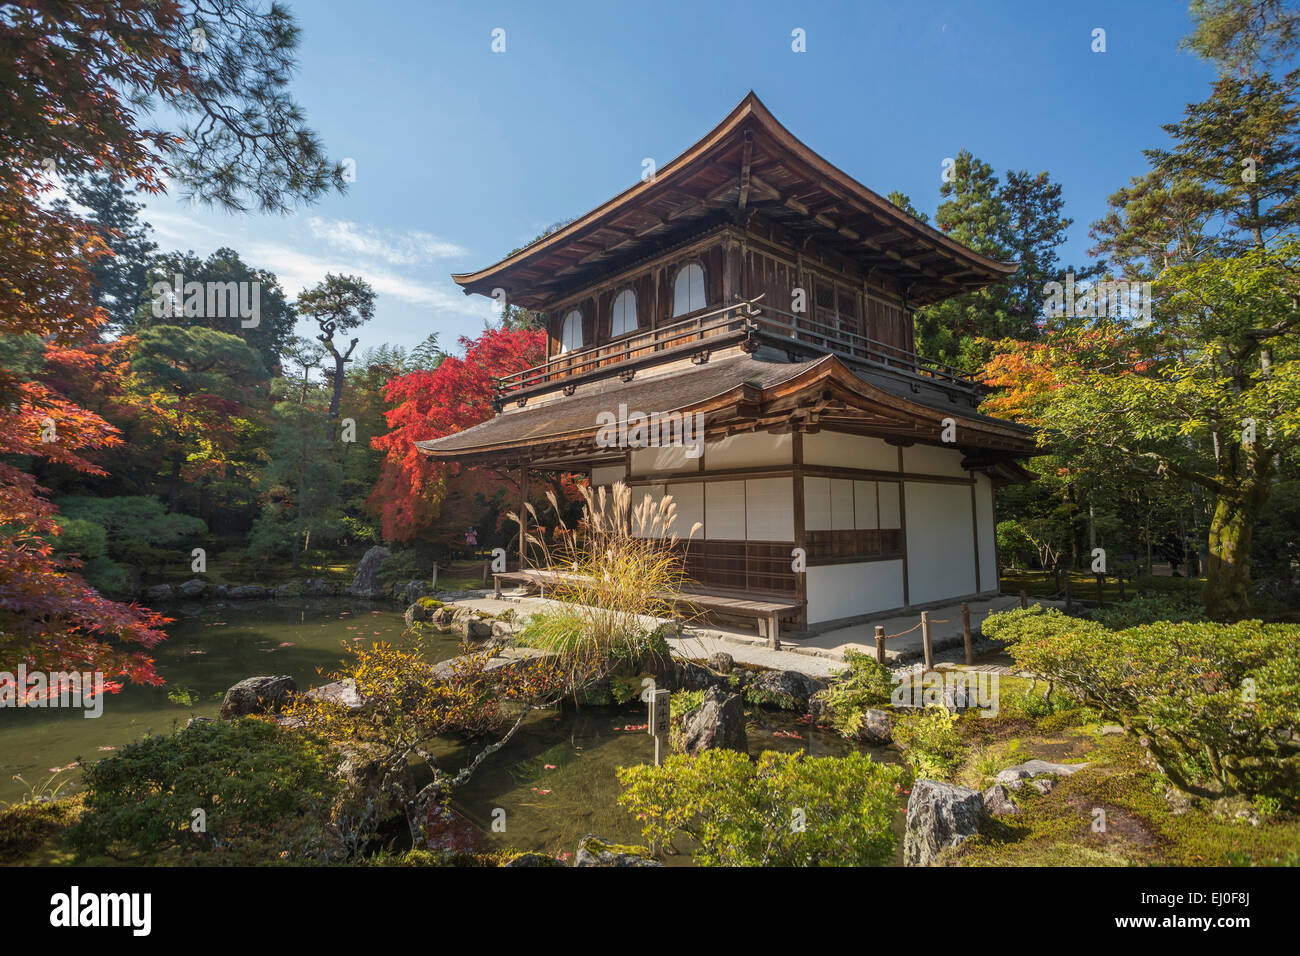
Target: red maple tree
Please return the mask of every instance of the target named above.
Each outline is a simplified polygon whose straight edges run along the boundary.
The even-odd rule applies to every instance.
[[[393,379],[385,386],[384,397],[394,407],[385,413],[390,432],[372,440],[372,446],[386,453],[380,476],[368,502],[381,518],[384,540],[405,542],[438,532],[445,503],[477,491],[490,496],[498,490],[515,487],[511,480],[491,470],[433,462],[417,450],[414,442],[442,437],[487,420],[495,413],[496,379],[538,364],[544,359],[545,334],[540,330],[492,328],[473,339],[462,337],[459,341],[465,357],[449,356],[435,369],[414,372]]]

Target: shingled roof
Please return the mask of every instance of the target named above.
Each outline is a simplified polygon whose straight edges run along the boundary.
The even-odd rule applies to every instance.
[[[868,378],[831,354],[802,362],[778,361],[759,353],[720,358],[702,366],[625,383],[617,379],[599,382],[579,394],[554,398],[537,406],[507,409],[490,420],[443,438],[416,442],[417,449],[432,458],[442,460],[538,460],[563,446],[571,456],[585,449],[593,456],[600,452],[595,443],[600,413],[618,413],[621,405],[632,413],[704,413],[710,433],[798,418],[800,408],[817,404],[825,421],[848,428],[869,423],[874,430],[891,430],[900,436],[937,442],[945,416],[960,422],[971,447],[990,448],[1017,455],[1033,452],[1032,432],[1027,428],[983,415],[953,402],[947,389],[917,387],[913,378],[893,375],[884,369]]]

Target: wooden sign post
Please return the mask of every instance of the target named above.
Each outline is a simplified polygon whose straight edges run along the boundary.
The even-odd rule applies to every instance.
[[[654,737],[655,747],[655,766],[661,765],[663,742],[669,732],[670,716],[670,692],[666,689],[657,688],[650,692],[649,707],[648,733]]]

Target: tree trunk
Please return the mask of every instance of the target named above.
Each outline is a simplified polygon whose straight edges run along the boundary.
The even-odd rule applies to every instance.
[[[1254,528],[1271,491],[1271,458],[1259,443],[1251,443],[1226,458],[1241,456],[1241,475],[1235,476],[1220,473],[1222,487],[1217,495],[1209,532],[1209,553],[1204,598],[1207,615],[1216,620],[1237,620],[1250,617],[1251,549]]]

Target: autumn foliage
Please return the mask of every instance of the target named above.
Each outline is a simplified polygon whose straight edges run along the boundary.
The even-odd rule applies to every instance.
[[[539,364],[544,358],[545,334],[535,329],[490,328],[474,339],[460,338],[465,357],[449,356],[435,369],[418,371],[391,380],[385,388],[384,397],[393,408],[385,414],[390,431],[371,443],[386,454],[379,480],[369,502],[381,517],[384,538],[404,543],[436,529],[445,501],[478,491],[488,494],[509,484],[504,477],[480,468],[434,463],[416,449],[414,442],[442,437],[471,427],[494,416],[495,379]]]

